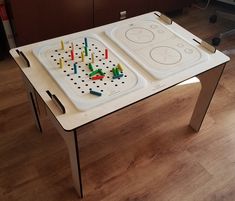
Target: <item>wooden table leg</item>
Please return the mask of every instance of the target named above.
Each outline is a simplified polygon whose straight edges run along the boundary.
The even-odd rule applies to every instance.
[[[218,84],[221,77],[226,64],[223,64],[205,72],[197,76],[199,79],[201,83],[201,90],[194,109],[190,122],[190,126],[196,131],[198,132],[199,131],[204,118],[208,109],[213,96]]]
[[[79,192],[82,199],[83,197],[83,190],[81,173],[80,162],[79,150],[77,137],[77,133],[76,129],[72,131],[67,132],[61,127],[56,119],[49,109],[48,108],[47,113],[50,119],[53,123],[57,130],[64,140],[67,146],[67,147],[69,154],[70,162],[71,166],[72,176],[74,184],[74,186],[79,195]]]
[[[67,133],[61,134],[61,135],[65,141],[69,152],[70,164],[71,164],[72,176],[74,184],[74,186],[77,192],[80,193],[81,198],[83,198],[83,192],[82,181],[80,163],[79,149],[78,145],[76,129],[75,131],[74,129],[73,133]]]
[[[39,115],[39,110],[36,96],[34,88],[32,86],[24,75],[22,74],[23,75],[23,79],[26,87],[26,91],[28,96],[29,101],[33,114],[33,118],[34,116],[35,123],[40,132],[42,133],[42,128]]]

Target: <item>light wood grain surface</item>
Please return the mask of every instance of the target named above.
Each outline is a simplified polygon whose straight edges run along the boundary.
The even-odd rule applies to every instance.
[[[125,24],[143,20],[158,20],[158,17],[153,12],[151,13],[139,16],[122,21],[81,32],[37,43],[17,48],[25,53],[31,64],[30,68],[26,67],[25,64],[13,48],[10,52],[20,67],[24,75],[25,75],[37,92],[47,105],[63,128],[68,131],[83,125],[131,104],[157,93],[185,80],[208,70],[226,62],[230,59],[219,51],[212,53],[203,48],[201,48],[199,44],[192,39],[195,39],[201,43],[201,39],[191,33],[176,23],[174,22],[170,25],[166,25],[170,32],[177,34],[192,45],[192,43],[200,49],[203,54],[207,53],[208,59],[193,66],[162,79],[153,80],[147,72],[143,71],[143,67],[140,65],[133,59],[124,52],[116,45],[109,40],[106,39],[106,44],[117,54],[135,70],[140,73],[146,82],[145,86],[138,90],[126,94],[107,102],[106,103],[84,111],[79,110],[73,105],[68,97],[43,67],[36,57],[33,54],[33,49],[39,46],[47,46],[54,43],[60,43],[61,39],[65,38],[70,39],[85,36],[90,33],[99,35],[104,40],[105,36],[104,31],[121,26]],[[66,113],[62,114],[48,96],[45,90],[49,90],[58,97],[66,109]]]

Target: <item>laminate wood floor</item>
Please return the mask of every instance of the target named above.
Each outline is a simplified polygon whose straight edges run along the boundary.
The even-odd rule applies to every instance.
[[[80,147],[81,164],[85,196],[84,201],[235,201],[235,55],[231,55],[231,62],[227,65],[202,126],[200,132],[194,133],[188,126],[192,111],[201,86],[198,82],[180,85],[148,99],[81,128],[78,139]],[[34,124],[19,69],[11,58],[0,62],[0,201],[75,201],[80,200],[73,187],[68,154],[65,144],[55,129],[47,119],[43,119],[43,134],[39,133]],[[175,17],[174,20],[201,38],[209,40],[218,32],[228,29],[232,24],[225,20],[220,20],[215,24],[209,24],[208,18],[214,9],[202,10],[192,7],[179,16]],[[235,47],[235,37],[231,36],[223,40],[219,48],[220,50]]]

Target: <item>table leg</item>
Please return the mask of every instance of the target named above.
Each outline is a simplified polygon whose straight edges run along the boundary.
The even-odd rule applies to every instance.
[[[82,199],[83,197],[83,192],[82,181],[80,163],[79,149],[78,145],[76,129],[75,131],[74,129],[73,133],[69,133],[63,134],[61,135],[65,141],[69,152],[70,164],[71,164],[72,176],[75,188],[78,193],[80,192],[80,195]]]
[[[81,173],[80,163],[79,150],[77,138],[77,134],[75,129],[73,132],[73,134],[71,133],[63,134],[61,135],[65,141],[69,152],[70,164],[71,164],[72,176],[75,188],[78,193],[80,192],[80,195],[82,199],[83,197],[83,191]]]
[[[81,193],[80,194],[81,198],[83,198],[83,191],[81,173],[80,163],[79,150],[77,136],[77,132],[76,130],[69,132],[64,131],[49,109],[46,106],[46,112],[54,124],[57,129],[57,130],[65,141],[69,152],[70,161],[71,165],[72,175],[73,180],[76,191]],[[36,94],[34,89],[29,82],[23,75],[23,77],[26,87],[26,91],[29,99],[36,125],[40,131],[42,133],[42,129],[40,119],[40,112],[38,100],[39,99],[41,100],[39,96]]]
[[[76,130],[74,130],[74,139],[73,141],[75,142],[76,156],[76,160],[77,158],[76,162],[77,162],[76,168],[78,171],[79,180],[80,192],[81,198],[83,198],[83,188],[82,183],[81,170],[80,163],[79,148],[78,143]]]
[[[79,149],[77,137],[77,133],[76,129],[72,131],[68,131],[68,132],[63,129],[55,118],[54,116],[48,108],[47,111],[48,116],[53,123],[57,130],[64,140],[67,146],[67,147],[69,154],[70,162],[71,166],[72,176],[74,184],[74,186],[77,192],[80,193],[81,198],[83,198],[83,190],[81,173],[80,162]]]
[[[39,116],[38,111],[36,105],[36,101],[35,97],[32,92],[28,92],[30,93],[28,94],[31,106],[33,113],[34,118],[36,123],[36,125],[40,132],[42,133],[42,129]]]
[[[199,131],[204,118],[208,109],[213,96],[218,84],[221,77],[226,64],[224,64],[219,66],[205,72],[197,76],[199,79],[201,83],[201,90],[194,109],[190,122],[190,126],[196,131]]]
[[[39,115],[39,110],[37,101],[34,89],[29,82],[25,77],[23,74],[23,79],[26,87],[26,91],[28,96],[29,101],[33,114],[34,119],[37,127],[42,134],[42,128]]]

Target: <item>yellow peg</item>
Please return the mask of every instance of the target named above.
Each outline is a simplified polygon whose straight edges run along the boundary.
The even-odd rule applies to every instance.
[[[62,58],[61,57],[59,61],[60,65],[60,68],[63,68],[64,64],[64,62]]]
[[[74,45],[72,41],[71,45],[71,49],[74,50]]]
[[[85,59],[84,53],[85,52],[81,51],[81,59],[83,63]]]
[[[62,39],[61,42],[61,49],[64,50],[64,43]]]
[[[91,58],[92,56],[91,60],[92,58],[92,63],[96,62],[93,60],[95,60],[94,55],[94,53],[91,53]]]
[[[122,66],[118,63],[117,67],[122,73],[123,71],[123,70]]]

